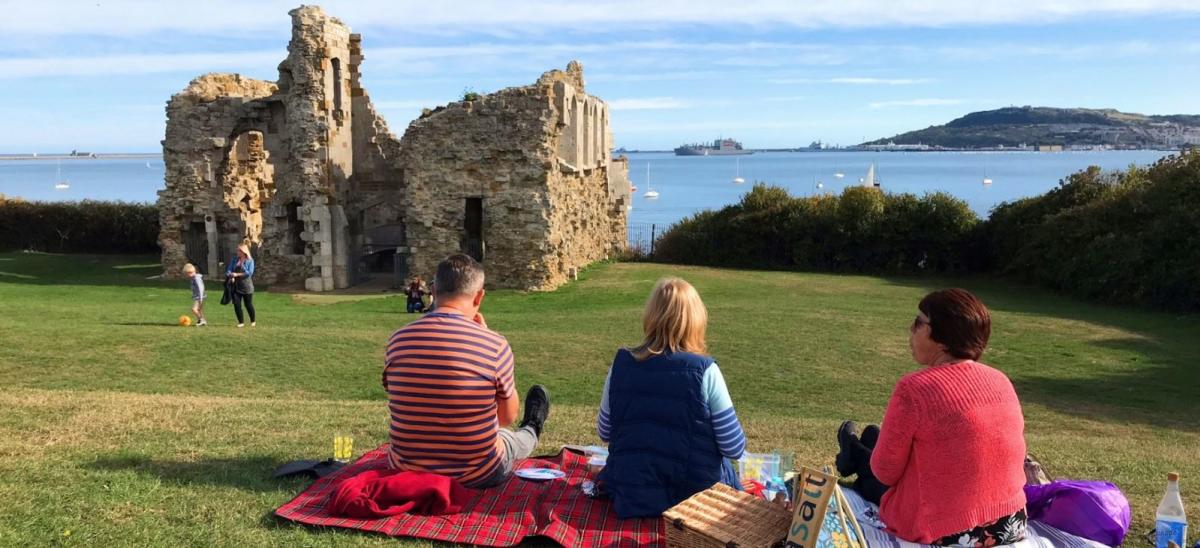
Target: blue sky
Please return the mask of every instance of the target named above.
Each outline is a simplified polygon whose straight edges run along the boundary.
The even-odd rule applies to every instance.
[[[577,3],[548,0],[435,2],[340,0],[321,4],[364,36],[364,83],[398,136],[421,109],[453,101],[467,88],[482,92],[531,83],[541,73],[576,58],[583,63],[589,92],[609,102],[616,146],[667,150],[681,143],[733,136],[752,148],[800,146],[817,139],[846,145],[946,122],[965,113],[1011,105],[1110,108],[1149,114],[1200,113],[1200,0],[1079,0],[982,2],[939,0],[823,1],[739,0],[734,2],[597,0]],[[216,0],[179,2],[146,0],[50,1],[0,0],[0,152],[107,151],[157,151],[163,134],[165,101],[200,73],[221,71],[274,80],[290,34],[289,2]]]

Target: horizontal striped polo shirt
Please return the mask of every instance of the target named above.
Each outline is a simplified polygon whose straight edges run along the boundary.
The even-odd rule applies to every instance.
[[[504,449],[498,438],[497,399],[514,397],[513,355],[506,338],[455,313],[442,311],[431,313],[395,332],[389,340],[383,381],[388,394],[390,417],[390,445],[389,462],[392,468],[436,473],[452,477],[467,485],[488,479],[500,463]]]

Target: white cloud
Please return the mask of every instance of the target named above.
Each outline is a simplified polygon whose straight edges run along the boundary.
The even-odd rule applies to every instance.
[[[873,28],[894,26],[925,27],[1019,23],[1042,23],[1097,16],[1116,17],[1200,12],[1200,2],[1187,0],[1012,0],[1004,2],[964,2],[960,0],[863,0],[851,2],[810,2],[802,5],[790,0],[661,0],[654,2],[635,0],[595,0],[567,5],[557,0],[475,0],[465,6],[459,3],[406,0],[325,0],[324,8],[354,27],[417,30],[467,26],[496,33],[514,30],[605,25],[645,28],[669,24],[784,26],[804,28]],[[7,34],[80,34],[124,36],[150,32],[186,32],[209,33],[278,30],[296,0],[266,0],[251,2],[236,0],[213,0],[197,2],[154,0],[105,0],[99,3],[60,0],[35,2],[7,2],[0,23],[0,32]]]
[[[596,43],[506,44],[484,43],[450,46],[406,47],[386,47],[367,49],[367,73],[382,67],[398,67],[407,73],[427,72],[441,68],[439,62],[450,59],[476,60],[489,57],[518,61],[532,56],[565,58],[594,53],[665,51],[682,52],[730,52],[781,51],[793,54],[792,61],[797,64],[824,64],[838,60],[823,52],[831,47],[822,45],[762,42],[728,43],[693,43],[664,40],[639,42],[600,42]],[[287,55],[282,39],[278,50],[182,53],[135,53],[77,56],[0,58],[0,79],[45,76],[70,76],[167,73],[175,72],[190,73],[249,70],[270,73]]]
[[[675,109],[687,108],[690,105],[686,102],[673,97],[650,97],[648,98],[638,98],[616,99],[607,101],[608,106],[614,111],[623,110],[652,110]]]
[[[775,97],[767,97],[763,98],[764,101],[769,102],[795,102],[804,101],[810,99],[806,96],[777,96]]]
[[[283,50],[216,53],[159,54],[123,54],[107,56],[0,58],[0,79],[46,76],[79,76],[125,74],[144,74],[174,72],[198,73],[203,72],[249,70],[271,71],[288,54]]]
[[[938,106],[959,105],[967,102],[962,99],[928,98],[918,98],[920,99],[898,100],[871,102],[868,106],[873,109],[897,107],[915,107]]]
[[[446,61],[468,63],[458,70],[505,65],[510,70],[588,56],[610,60],[601,54],[612,54],[626,70],[646,59],[655,59],[655,64],[673,62],[669,55],[693,57],[695,52],[730,55],[708,60],[708,64],[743,65],[840,65],[859,59],[902,58],[908,60],[932,59],[958,61],[976,61],[1017,56],[1042,56],[1075,59],[1083,57],[1141,56],[1171,52],[1197,51],[1200,42],[1149,43],[1138,41],[1092,44],[998,44],[983,46],[922,47],[899,45],[844,45],[774,42],[684,42],[669,40],[635,42],[539,43],[503,44],[489,42],[447,46],[397,47],[368,48],[366,72],[375,77],[382,75],[405,76],[447,73]],[[287,56],[282,39],[278,50],[178,53],[122,53],[99,55],[0,58],[0,79],[45,76],[67,76],[238,71],[274,78],[274,67]],[[710,69],[654,72],[615,72],[609,67],[594,75],[596,81],[698,80],[727,77],[727,73]],[[826,78],[796,77],[785,74],[765,79],[772,84],[913,85],[935,82],[928,78],[888,78],[852,76]],[[742,62],[756,57],[760,61]]]

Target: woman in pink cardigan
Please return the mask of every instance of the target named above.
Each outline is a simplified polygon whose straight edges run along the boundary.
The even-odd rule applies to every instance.
[[[908,541],[939,545],[989,546],[1017,542],[1024,537],[1026,524],[1023,463],[1026,451],[1022,410],[1011,382],[1002,372],[978,362],[990,337],[990,313],[974,295],[962,289],[945,289],[928,294],[918,305],[919,311],[910,328],[910,345],[914,360],[923,367],[900,378],[888,403],[882,427],[868,426],[859,436],[852,420],[843,424],[838,433],[840,451],[835,462],[841,476],[857,475],[854,488],[865,498],[880,505],[880,514],[890,533]]]

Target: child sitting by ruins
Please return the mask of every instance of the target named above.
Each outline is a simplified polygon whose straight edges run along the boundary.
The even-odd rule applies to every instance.
[[[183,272],[190,280],[193,304],[191,309],[197,320],[196,326],[201,326],[208,325],[203,314],[203,305],[205,297],[205,287],[203,281],[203,275],[199,273],[193,264],[188,263],[183,266]]]
[[[407,313],[421,312],[425,309],[424,297],[428,292],[422,279],[418,276],[412,279],[405,291],[407,298]]]

